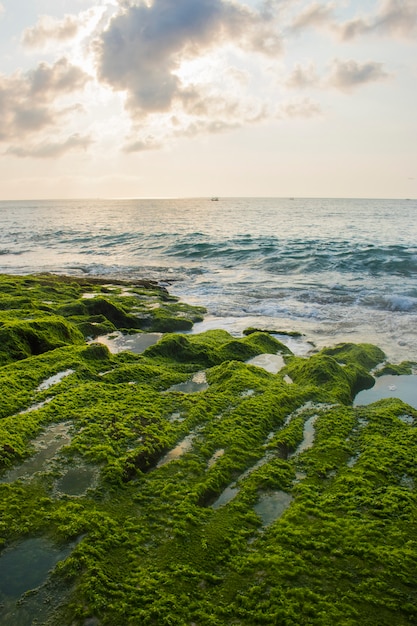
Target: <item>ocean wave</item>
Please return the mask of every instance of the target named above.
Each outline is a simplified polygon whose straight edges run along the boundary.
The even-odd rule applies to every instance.
[[[368,244],[353,244],[349,241],[294,240],[290,241],[272,237],[250,237],[229,238],[215,241],[200,236],[196,239],[192,234],[178,240],[164,250],[164,254],[187,260],[199,260],[229,267],[236,262],[263,270],[271,274],[304,273],[338,272],[344,274],[365,274],[370,276],[391,275],[409,277],[417,275],[417,248],[404,245],[389,245],[379,246]]]

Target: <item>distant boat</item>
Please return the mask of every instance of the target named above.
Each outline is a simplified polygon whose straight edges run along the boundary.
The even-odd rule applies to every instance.
[[[217,197],[213,197],[212,196],[211,201],[217,201],[220,199]]]

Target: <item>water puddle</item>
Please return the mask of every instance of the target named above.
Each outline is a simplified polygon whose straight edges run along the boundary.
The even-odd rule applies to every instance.
[[[254,471],[262,466],[274,457],[273,453],[268,453],[260,459],[252,466],[243,472],[235,481],[225,488],[218,498],[211,506],[215,509],[219,508],[223,506],[229,502],[236,496],[239,491],[239,487],[237,485],[239,482],[248,476]]]
[[[44,538],[39,537],[26,539],[18,544],[5,549],[0,556],[0,619],[2,626],[30,626],[35,623],[43,623],[51,609],[47,596],[39,587],[45,584],[51,571],[58,562],[66,558],[74,548],[77,542],[58,547]],[[53,597],[52,610],[56,607],[58,599]],[[33,592],[27,596],[23,596],[29,591]]]
[[[354,406],[367,405],[384,398],[398,398],[413,407],[417,409],[417,375],[403,375],[399,376],[391,375],[386,375],[377,378],[374,386],[370,389],[359,392],[355,398],[354,402]]]
[[[89,343],[98,342],[104,344],[113,355],[125,351],[129,351],[139,355],[149,347],[157,343],[162,336],[162,333],[139,333],[131,335],[125,335],[119,332],[109,335],[101,336]]]
[[[180,423],[184,421],[186,419],[184,415],[183,417],[179,411],[175,411],[168,417],[168,421],[172,423]]]
[[[211,458],[209,460],[207,466],[208,464],[208,468],[212,467],[216,462],[219,458],[223,456],[225,451],[224,449],[218,449],[220,450],[215,451]]]
[[[247,364],[256,366],[264,369],[270,373],[275,374],[279,371],[285,366],[285,362],[282,356],[278,354],[271,354],[267,353],[258,355],[246,361]]]
[[[410,476],[406,474],[405,474],[401,477],[400,484],[400,485],[412,491],[414,491],[415,485],[415,481],[414,481],[413,477]]]
[[[28,413],[41,408],[50,402],[53,398],[48,398],[43,401],[35,404],[23,410],[18,413],[20,415]]]
[[[314,441],[315,433],[314,425],[318,415],[314,415],[305,422],[304,426],[303,435],[303,439],[294,452],[289,455],[289,459],[290,457],[299,455],[299,454],[312,446]]]
[[[206,377],[206,373],[203,371],[198,372],[188,381],[171,386],[167,391],[171,392],[175,391],[185,393],[195,393],[203,391],[208,389],[208,385]]]
[[[254,507],[255,511],[262,519],[263,526],[268,526],[280,517],[290,505],[293,498],[291,495],[283,491],[279,491],[271,493],[266,493],[261,495],[258,502]]]
[[[70,369],[57,373],[44,381],[37,387],[36,391],[38,392],[43,391],[60,382],[66,377],[73,373],[76,370]]]
[[[360,457],[360,455],[359,453],[352,456],[348,459],[346,464],[347,464],[348,467],[353,467],[356,463]]]
[[[295,337],[278,333],[274,333],[271,335],[288,347],[294,355],[299,356],[305,356],[311,353],[315,346],[309,341],[304,338],[304,336],[299,337]]]
[[[225,505],[233,499],[237,494],[239,490],[236,486],[228,485],[216,500],[211,506],[213,509],[217,509]],[[235,485],[235,483],[232,484]]]
[[[412,416],[408,415],[402,415],[397,418],[405,424],[409,425],[413,425],[414,423],[414,419]]]
[[[240,393],[240,397],[250,397],[254,395],[255,394],[255,390],[251,389],[246,389],[248,390],[245,390]]]
[[[88,490],[96,485],[99,471],[96,467],[87,465],[78,465],[80,466],[71,467],[67,469],[60,479],[57,480],[55,486],[56,495],[83,496]]]
[[[157,463],[156,467],[159,468],[173,460],[180,458],[186,452],[191,449],[193,441],[195,437],[195,433],[191,433],[184,438],[177,446],[170,451]]]
[[[54,424],[49,427],[32,442],[36,450],[35,454],[16,467],[14,467],[7,471],[0,481],[4,483],[10,483],[20,478],[31,478],[36,472],[44,471],[47,463],[54,458],[59,450],[64,446],[70,443],[71,439],[69,432],[71,426],[71,422],[62,422],[58,424]]]

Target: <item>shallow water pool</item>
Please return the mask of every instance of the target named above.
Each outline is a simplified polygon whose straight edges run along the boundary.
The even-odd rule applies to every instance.
[[[399,376],[391,375],[386,375],[377,378],[374,387],[360,392],[356,396],[354,402],[354,406],[365,405],[370,404],[381,399],[388,398],[398,398],[417,409],[417,375],[403,375]]]

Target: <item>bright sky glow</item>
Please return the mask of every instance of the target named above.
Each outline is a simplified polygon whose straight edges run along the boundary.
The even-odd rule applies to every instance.
[[[80,197],[291,196],[364,197],[417,197],[417,0],[336,0],[329,2],[311,0],[0,0],[0,199]]]

